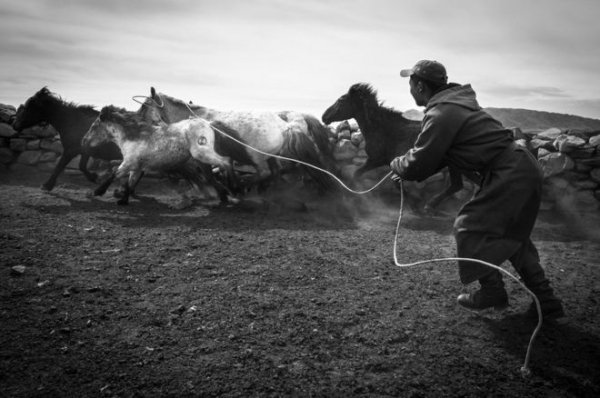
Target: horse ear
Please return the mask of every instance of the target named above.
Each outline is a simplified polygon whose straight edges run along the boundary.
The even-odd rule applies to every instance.
[[[151,86],[151,97],[154,98],[155,98],[156,94],[155,88]]]

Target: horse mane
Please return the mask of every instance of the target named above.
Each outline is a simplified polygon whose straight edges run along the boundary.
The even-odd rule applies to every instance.
[[[361,102],[367,119],[373,122],[384,122],[393,119],[397,119],[400,117],[404,118],[401,112],[384,105],[383,101],[379,101],[377,90],[367,83],[356,83],[350,87],[349,94],[354,98],[358,98]]]
[[[194,104],[191,101],[187,102],[183,100],[161,93],[157,93],[161,98],[163,97],[167,99],[171,102],[182,107],[187,109],[188,107],[192,109],[193,110],[199,110],[203,113],[206,109],[206,108],[202,106]]]
[[[112,105],[103,107],[99,116],[101,121],[113,122],[122,126],[124,130],[126,139],[133,140],[142,138],[152,133],[154,126],[135,111],[129,111],[124,108],[122,108]]]
[[[84,105],[78,104],[74,102],[70,102],[63,99],[55,93],[49,90],[47,86],[45,86],[37,92],[32,98],[34,98],[40,101],[45,104],[57,104],[67,108],[76,109],[91,115],[97,115],[98,112],[93,105]]]

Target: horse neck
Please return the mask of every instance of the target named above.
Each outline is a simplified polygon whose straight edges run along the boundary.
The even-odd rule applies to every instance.
[[[372,131],[377,130],[380,126],[380,122],[381,118],[379,116],[380,109],[372,107],[368,110],[364,107],[361,107],[361,111],[356,113],[354,117],[358,125],[363,136],[368,137]]]
[[[97,116],[97,114],[89,115],[83,110],[74,105],[65,103],[57,100],[58,101],[52,101],[47,108],[47,116],[46,114],[47,122],[50,124],[62,135],[64,131],[67,131],[75,125],[76,125],[76,121],[83,121],[87,120],[91,123]]]

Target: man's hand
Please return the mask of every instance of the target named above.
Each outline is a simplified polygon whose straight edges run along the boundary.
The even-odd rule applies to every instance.
[[[390,164],[390,167],[395,174],[400,175],[402,174],[403,170],[402,164],[401,163],[404,157],[402,156],[401,156],[393,159]]]

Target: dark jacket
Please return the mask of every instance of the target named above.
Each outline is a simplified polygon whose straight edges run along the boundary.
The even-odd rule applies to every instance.
[[[416,141],[413,149],[409,150],[404,156],[396,159],[392,164],[392,168],[402,179],[422,181],[446,166],[451,166],[460,170],[483,173],[494,158],[502,152],[513,140],[511,131],[505,128],[501,124],[482,109],[477,102],[475,93],[470,85],[450,84],[444,89],[435,94],[428,102],[422,123],[421,132]]]
[[[459,211],[454,224],[458,256],[480,259],[498,265],[511,257],[518,264],[516,251],[528,241],[538,213],[542,188],[542,173],[536,159],[525,149],[515,144],[511,132],[480,108],[470,86],[451,85],[433,96],[427,105],[421,131],[414,148],[392,161],[391,168],[405,180],[423,180],[444,166],[452,166],[465,170],[478,172],[482,178],[480,187],[473,196]],[[487,267],[475,263],[459,261],[459,273],[463,283],[469,283],[490,272]],[[533,262],[537,254],[531,251]]]

